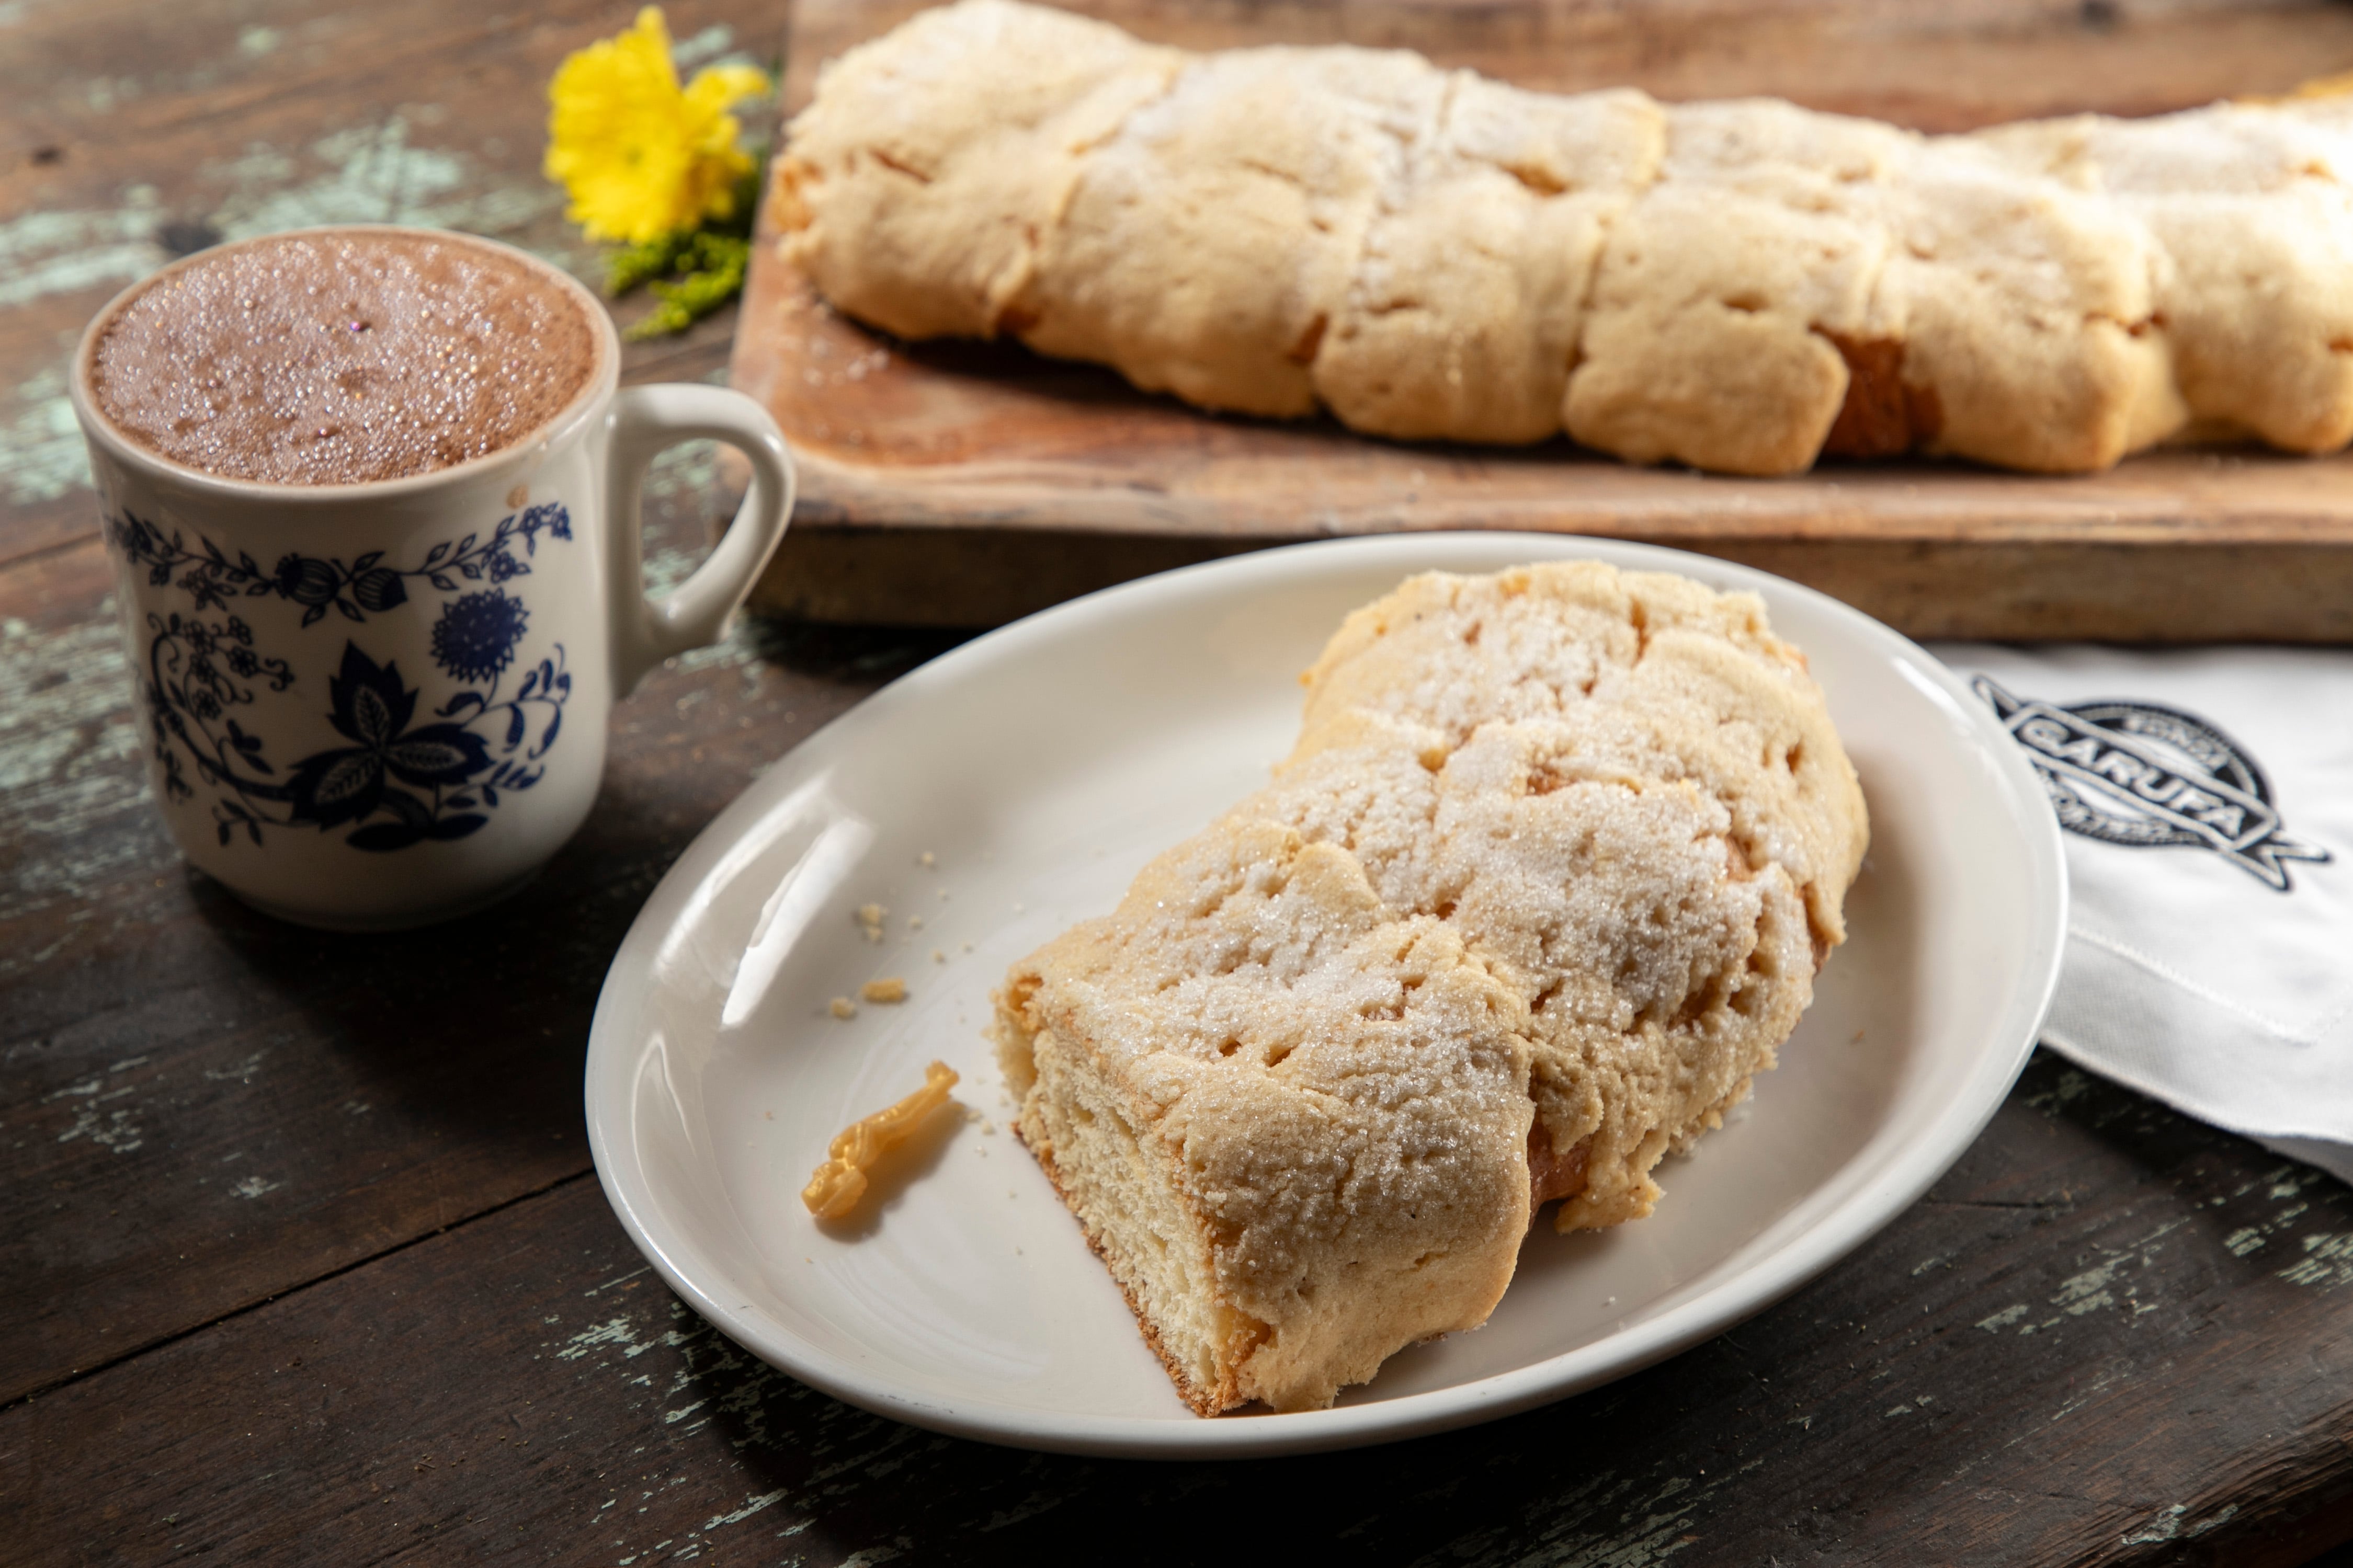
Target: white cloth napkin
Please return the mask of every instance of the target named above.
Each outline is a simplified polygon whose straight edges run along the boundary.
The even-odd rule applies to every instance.
[[[2063,825],[2073,896],[2063,972],[2042,1039],[2076,1063],[2353,1183],[2353,651],[2239,647],[2164,651],[1943,643],[1933,650],[1974,686],[2035,763]]]

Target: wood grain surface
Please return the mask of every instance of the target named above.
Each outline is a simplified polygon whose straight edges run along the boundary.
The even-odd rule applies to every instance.
[[[1525,450],[1392,442],[1353,437],[1327,418],[1291,425],[1207,415],[1134,390],[1109,370],[1046,362],[1014,345],[899,342],[835,314],[776,253],[772,235],[756,258],[733,367],[734,383],[769,405],[802,458],[802,519],[761,591],[771,608],[825,620],[991,625],[1126,577],[1250,548],[1346,533],[1486,527],[1640,539],[1735,559],[1819,586],[1916,637],[2082,637],[2142,641],[2353,640],[2353,455],[2314,460],[2237,448],[2158,450],[2103,474],[2056,479],[2005,474],[1952,462],[1825,463],[1810,475],[1760,481],[1622,465],[1557,441]],[[1812,106],[1946,131],[2080,109],[2132,114],[2186,107],[2353,67],[2353,9],[2333,0],[2134,6],[2028,3],[1593,5],[1561,0],[1502,5],[1322,0],[1204,8],[1169,0],[1077,0],[1146,37],[1201,47],[1277,41],[1403,46],[1536,89],[1575,90],[1630,82],[1668,100],[1774,93]],[[913,5],[804,0],[794,10],[786,103],[806,103],[821,61],[910,15]]]
[[[1403,1563],[2302,1563],[2353,1535],[2353,1190],[2040,1058],[1985,1137],[1926,1200],[1825,1277],[1734,1332],[1611,1388],[1485,1428],[1331,1459],[1179,1466],[1056,1459],[945,1439],[849,1409],[749,1360],[662,1289],[610,1215],[588,1164],[579,1091],[587,1022],[606,965],[646,892],[697,831],[769,762],[880,685],[953,644],[952,634],[752,619],[727,643],[660,668],[617,713],[607,786],[582,836],[514,901],[463,921],[394,938],[323,937],[256,917],[176,859],[153,812],[79,438],[57,434],[58,367],[81,324],[114,288],[187,243],[280,220],[397,216],[495,232],[589,271],[538,178],[537,88],[566,49],[627,23],[627,9],[557,5],[520,19],[423,0],[349,12],[319,0],[200,0],[163,12],[120,0],[0,5],[0,1563],[140,1564],[197,1556],[245,1563],[1041,1563],[1122,1552],[1147,1563],[1239,1553]],[[675,582],[733,496],[708,451],[665,458],[651,487],[650,575]],[[702,54],[770,51],[772,9],[713,0],[671,5],[673,31]],[[733,321],[720,318],[686,339],[630,350],[631,381],[719,377]],[[1271,1524],[1237,1530],[1271,1498],[1293,1500]]]

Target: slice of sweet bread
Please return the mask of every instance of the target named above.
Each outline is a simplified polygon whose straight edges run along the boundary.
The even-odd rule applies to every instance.
[[[1282,1410],[1322,1407],[1405,1343],[1482,1322],[1510,1279],[1528,1215],[1525,1009],[1439,919],[1387,911],[1352,855],[1272,824],[1228,820],[1152,862],[1112,916],[1080,925],[1014,969],[999,1005],[1000,1063],[1021,1104],[1018,1131],[1108,1266],[1185,1400],[1204,1415],[1258,1400]]]
[[[1188,1403],[1206,1415],[1259,1399],[1282,1410],[1322,1405],[1406,1343],[1482,1322],[1507,1282],[1532,1209],[1560,1198],[1559,1228],[1609,1226],[1651,1212],[1657,1163],[1716,1125],[1796,1026],[1823,954],[1843,939],[1842,899],[1858,868],[1868,829],[1855,777],[1800,655],[1770,633],[1759,601],[1667,576],[1577,562],[1470,577],[1427,574],[1348,617],[1307,677],[1306,732],[1269,786],[1144,870],[1113,915],[1082,924],[1013,968],[995,1027],[1021,1135],[1081,1221]]]

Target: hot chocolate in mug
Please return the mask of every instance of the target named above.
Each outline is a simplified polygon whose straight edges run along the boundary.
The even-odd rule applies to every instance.
[[[618,389],[619,344],[601,304],[560,269],[488,240],[349,226],[313,236],[406,235],[496,251],[579,306],[589,327],[586,384],[551,417],[493,452],[427,472],[363,483],[294,484],[227,478],[166,458],[114,425],[96,392],[92,369],[101,333],[129,300],[220,253],[202,252],[126,291],[91,323],[74,361],[72,401],[90,448],[155,798],[185,857],[254,907],[291,921],[332,929],[383,930],[422,924],[484,905],[519,888],[574,834],[591,808],[604,764],[609,709],[656,663],[719,637],[782,537],[794,500],[793,463],[776,426],[761,405],[735,392],[689,384]],[[672,593],[649,602],[641,586],[640,491],[647,465],[666,446],[704,437],[733,446],[748,459],[753,480],[741,510],[708,561]]]

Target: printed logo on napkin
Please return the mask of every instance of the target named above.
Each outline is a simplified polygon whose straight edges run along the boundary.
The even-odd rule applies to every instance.
[[[1972,683],[2030,756],[2065,829],[2103,842],[2135,847],[2196,846],[2214,852],[2281,892],[2292,890],[2285,861],[2328,862],[2329,851],[2286,837],[2263,773],[2246,752],[2211,722],[2172,708],[2135,700],[2096,700],[2062,706],[2014,696],[1981,675]]]

